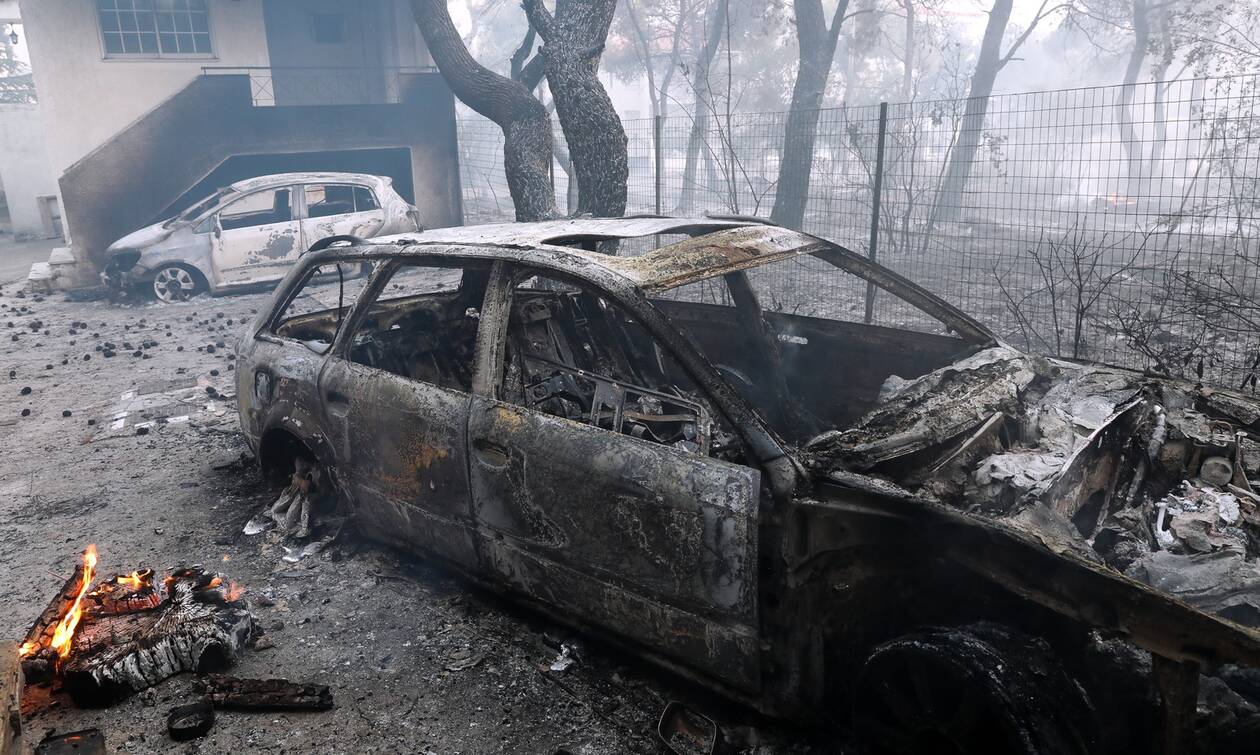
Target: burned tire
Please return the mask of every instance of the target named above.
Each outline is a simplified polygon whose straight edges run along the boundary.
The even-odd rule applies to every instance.
[[[200,272],[193,268],[184,265],[172,264],[163,266],[157,270],[151,282],[151,288],[154,296],[163,303],[171,303],[185,301],[207,290],[206,282]]]
[[[998,625],[980,624],[954,629],[931,629],[900,637],[875,648],[858,676],[854,700],[854,728],[860,751],[866,755],[884,755],[993,753],[999,755],[1086,755],[1095,752],[1097,725],[1084,691],[1063,672],[1052,650],[1043,642]]]

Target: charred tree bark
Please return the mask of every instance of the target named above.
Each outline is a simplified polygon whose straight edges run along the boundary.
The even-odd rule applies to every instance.
[[[445,0],[412,0],[413,13],[434,62],[456,96],[473,110],[496,123],[505,133],[504,167],[518,222],[556,217],[555,201],[549,173],[552,144],[551,123],[544,108],[524,84],[492,72],[473,59],[451,21]]]
[[[775,201],[771,215],[772,221],[790,228],[801,229],[808,197],[817,126],[822,102],[848,0],[839,0],[830,27],[826,23],[821,0],[795,0],[793,6],[798,39],[799,65],[787,119]]]
[[[55,672],[58,655],[50,646],[58,624],[69,610],[82,586],[84,577],[84,567],[80,564],[46,606],[28,631],[23,644],[24,651],[21,663],[26,682],[33,684],[43,683],[50,680]]]
[[[531,24],[544,43],[538,54],[543,58],[546,75],[577,180],[579,193],[578,212],[604,217],[624,216],[627,200],[628,163],[626,135],[611,100],[598,78],[598,64],[615,10],[615,0],[559,0],[554,17],[538,0],[524,0],[523,6]]]
[[[720,43],[727,22],[728,4],[726,0],[713,0],[717,8],[705,32],[705,37],[698,53],[691,85],[694,93],[691,131],[688,139],[679,204],[677,210],[678,214],[691,215],[695,209],[696,176],[701,148],[708,149],[705,144],[711,107],[711,93],[709,85],[709,72]]]

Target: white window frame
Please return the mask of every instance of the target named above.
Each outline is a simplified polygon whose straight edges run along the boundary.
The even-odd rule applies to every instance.
[[[107,32],[102,22],[102,14],[110,11],[101,9],[100,4],[97,0],[91,0],[91,8],[98,31],[98,42],[100,46],[102,59],[108,61],[169,60],[217,60],[217,44],[211,8],[212,0],[203,0],[206,12],[206,33],[210,48],[208,52],[163,52],[161,38],[163,34],[188,32],[164,32],[160,30],[157,18],[158,6],[164,0],[148,0],[154,8],[154,40],[157,46],[157,52],[109,52],[106,42],[106,33],[119,33],[113,31]]]

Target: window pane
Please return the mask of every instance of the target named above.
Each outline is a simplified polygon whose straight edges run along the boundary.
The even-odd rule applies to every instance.
[[[290,221],[291,215],[288,188],[270,191],[263,191],[248,195],[230,204],[220,211],[220,223],[223,230],[229,230]]]
[[[725,452],[736,448],[733,437],[714,423],[717,416],[686,374],[648,332],[622,308],[599,293],[565,281],[536,276],[526,279],[514,292],[507,333],[502,394],[505,400],[529,409],[696,453]]]
[[[355,210],[360,212],[379,209],[379,206],[371,190],[364,187],[354,187],[354,198]]]
[[[115,0],[97,0],[97,5],[98,11],[108,11],[117,8]]]
[[[186,32],[191,31],[191,25],[188,15],[184,13],[177,13],[173,15],[175,31]]]
[[[154,31],[155,25],[154,14],[145,12],[137,12],[135,16],[137,27],[140,31],[150,32]]]
[[[133,12],[125,12],[120,14],[120,26],[123,31],[137,31],[137,25],[136,14]]]
[[[166,13],[156,13],[157,25],[159,30],[165,32],[173,31],[174,27],[174,21],[170,14]]]
[[[307,185],[306,190],[307,214],[308,218],[316,218],[353,213],[355,211],[353,189],[349,185]]]
[[[480,309],[487,279],[487,268],[482,265],[470,266],[466,273],[462,268],[404,264],[394,272],[351,341],[350,356],[352,361],[408,378],[455,390],[470,391],[477,333],[480,322]]]
[[[146,54],[158,54],[157,40],[156,35],[152,33],[143,33],[140,35],[141,47],[141,51]]]
[[[176,37],[173,33],[170,34],[161,34],[160,37],[161,49],[163,53],[178,53]]]
[[[198,34],[194,36],[195,52],[199,53],[208,54],[211,52],[210,39],[207,34]]]
[[[337,44],[346,42],[346,26],[344,14],[336,13],[311,13],[313,36],[315,42],[325,44]]]
[[[121,54],[123,51],[123,45],[120,35],[111,33],[104,36],[105,48],[107,54]]]
[[[122,35],[123,43],[123,52],[131,54],[140,53],[139,35],[134,33],[127,33]]]
[[[369,279],[362,264],[354,263],[329,263],[313,269],[296,294],[286,306],[275,328],[276,335],[328,346],[334,339],[339,321],[343,319],[364,289]]]
[[[116,7],[120,9],[125,9],[129,10],[133,8],[132,0],[116,0]]]
[[[206,13],[194,13],[190,15],[190,23],[193,31],[201,33],[208,33],[208,18]]]
[[[104,32],[114,32],[118,31],[120,27],[117,13],[113,11],[109,11],[100,13],[100,19],[101,27]]]

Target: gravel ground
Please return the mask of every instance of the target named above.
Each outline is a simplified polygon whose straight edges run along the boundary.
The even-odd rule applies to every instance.
[[[100,727],[112,752],[552,753],[561,747],[575,753],[665,752],[653,732],[664,702],[678,698],[706,711],[755,745],[744,751],[763,753],[835,752],[836,746],[804,743],[799,732],[765,722],[750,730],[751,714],[715,702],[642,663],[530,615],[427,564],[355,539],[295,564],[283,562],[283,545],[272,535],[243,536],[243,522],[274,499],[278,489],[260,479],[237,428],[231,355],[234,339],[269,294],[199,299],[179,305],[120,305],[21,295],[15,282],[0,287],[0,434],[7,442],[0,467],[0,563],[11,587],[0,594],[0,633],[17,641],[70,572],[87,543],[97,543],[105,576],[147,566],[162,570],[189,564],[211,565],[241,585],[274,648],[245,652],[233,674],[326,683],[332,687],[336,709],[314,714],[222,713],[208,736],[183,745],[172,742],[164,731],[167,711],[191,699],[191,678],[180,676],[105,710],[80,710],[58,695],[25,717],[26,737],[34,743],[48,732]],[[561,673],[548,670],[562,642],[575,645],[579,661]]]

